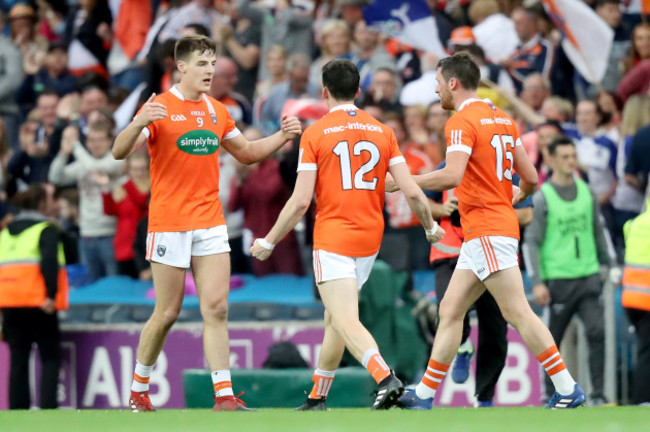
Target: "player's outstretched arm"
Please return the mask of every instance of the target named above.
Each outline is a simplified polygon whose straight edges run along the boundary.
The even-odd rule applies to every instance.
[[[453,151],[447,154],[446,159],[446,166],[441,169],[413,177],[417,185],[426,190],[443,191],[457,187],[462,181],[470,155],[466,153]]]
[[[155,121],[163,119],[167,116],[167,111],[165,106],[160,103],[152,101],[156,96],[154,92],[144,105],[140,112],[122,132],[116,138],[112,149],[113,157],[117,160],[124,159],[130,155],[146,141],[146,137],[142,134],[142,130]]]
[[[427,198],[415,182],[412,177],[406,163],[399,163],[389,167],[390,173],[394,180],[405,196],[411,209],[417,217],[425,230],[427,239],[431,244],[440,241],[443,237],[445,232],[433,219]]]
[[[293,193],[282,210],[276,222],[264,239],[256,239],[251,248],[251,255],[262,261],[266,260],[271,254],[275,245],[283,239],[297,224],[310,206],[313,196],[316,183],[317,171],[299,171]]]
[[[240,134],[233,138],[222,142],[227,151],[233,155],[239,162],[249,165],[260,161],[266,158],[270,155],[275,152],[287,142],[296,138],[301,134],[302,130],[299,119],[295,117],[287,117],[285,114],[282,118],[281,130],[270,136],[256,141],[249,141]]]
[[[516,172],[520,178],[519,189],[513,196],[513,205],[516,205],[522,202],[535,191],[538,183],[538,175],[535,168],[522,145],[517,144],[515,148],[514,167]]]

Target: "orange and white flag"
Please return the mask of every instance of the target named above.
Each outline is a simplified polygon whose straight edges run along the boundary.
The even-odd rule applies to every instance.
[[[596,12],[580,0],[542,0],[544,7],[556,27],[562,34],[562,46],[570,61],[582,76],[590,83],[599,83],[603,78],[607,67],[614,36],[614,32]]]
[[[621,11],[625,14],[637,14],[650,15],[650,0],[623,0],[621,3]]]

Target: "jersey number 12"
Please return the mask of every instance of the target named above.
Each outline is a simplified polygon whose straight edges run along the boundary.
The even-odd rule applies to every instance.
[[[363,178],[364,175],[372,171],[380,161],[380,151],[374,143],[362,140],[354,144],[353,149],[354,156],[360,156],[362,152],[368,152],[371,158],[357,170],[354,176],[354,189],[361,190],[375,190],[378,180],[377,176],[370,181],[365,181]],[[353,190],[351,163],[351,157],[349,149],[348,141],[339,141],[332,151],[339,159],[341,172],[342,186],[343,190]]]

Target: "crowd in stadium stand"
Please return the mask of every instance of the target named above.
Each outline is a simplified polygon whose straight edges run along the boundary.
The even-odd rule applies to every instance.
[[[190,0],[35,0],[0,0],[0,161],[0,217],[5,225],[11,220],[11,196],[35,183],[49,183],[51,194],[50,218],[57,219],[77,249],[75,255],[88,268],[89,280],[119,274],[145,279],[152,277],[141,248],[146,231],[149,184],[147,150],[136,153],[125,163],[113,159],[110,150],[113,138],[130,120],[139,106],[153,94],[168,91],[179,79],[173,56],[175,40],[187,34],[203,34],[217,40],[219,50],[210,95],[223,103],[244,133],[251,137],[277,132],[281,113],[297,114],[307,126],[326,112],[320,99],[320,68],[334,57],[353,60],[361,73],[361,93],[356,104],[396,130],[402,152],[414,154],[413,174],[433,169],[445,158],[444,124],[450,114],[442,109],[434,90],[437,57],[405,45],[365,24],[362,0]],[[516,118],[524,145],[544,180],[550,175],[548,145],[556,135],[565,134],[575,142],[581,175],[596,196],[621,264],[624,256],[623,223],[640,213],[650,165],[650,26],[637,14],[627,13],[627,3],[614,0],[585,1],[616,32],[606,74],[598,85],[588,83],[574,68],[560,44],[561,35],[537,0],[428,0],[441,43],[450,53],[468,51],[480,66],[484,83],[479,92]],[[270,159],[252,167],[241,166],[222,149],[220,186],[232,249],[233,273],[308,273],[312,213],[283,244],[274,261],[253,263],[247,255],[251,239],[269,230],[293,187],[298,154],[295,142]],[[387,207],[387,231],[406,234],[417,222],[399,199],[389,199]],[[427,243],[413,244],[411,269],[428,268]]]

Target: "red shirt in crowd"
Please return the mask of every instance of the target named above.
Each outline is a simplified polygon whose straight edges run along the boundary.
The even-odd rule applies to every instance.
[[[127,261],[133,259],[135,256],[133,248],[133,244],[136,236],[137,226],[141,219],[148,216],[148,211],[149,193],[140,191],[130,179],[129,181],[122,186],[126,192],[126,197],[117,203],[113,198],[112,193],[102,193],[104,210],[107,215],[116,216],[117,220],[116,233],[114,237],[114,243],[115,257],[116,261]]]

